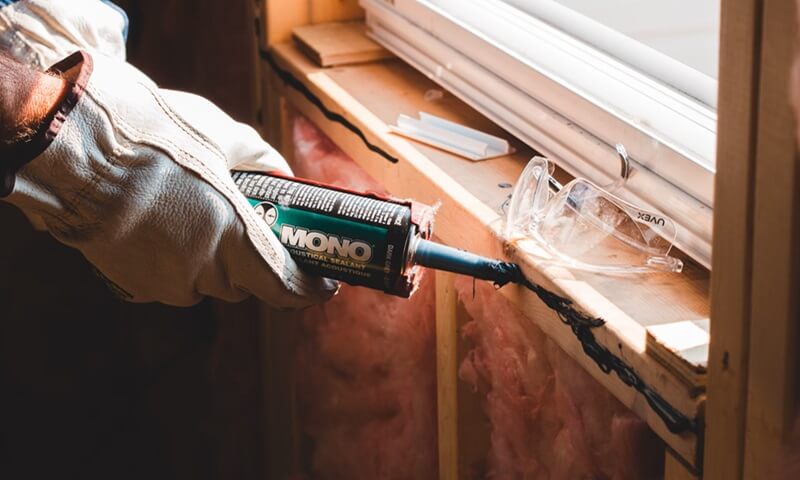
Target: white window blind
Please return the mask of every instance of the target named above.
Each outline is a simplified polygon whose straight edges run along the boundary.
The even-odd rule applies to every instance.
[[[614,192],[629,201],[659,211],[673,218],[678,226],[677,245],[703,265],[710,266],[713,186],[716,136],[716,78],[643,45],[609,54],[609,48],[626,42],[602,25],[554,2],[483,0],[360,0],[366,11],[370,34],[389,49],[573,175],[587,178],[600,186],[613,183],[620,171],[614,144],[623,143],[631,156],[633,172],[622,191]],[[590,44],[578,36],[595,35],[603,45]],[[570,23],[572,32],[557,27],[558,21]],[[622,58],[627,54],[641,63]],[[597,36],[593,28],[609,35]],[[661,70],[670,75],[658,77]]]

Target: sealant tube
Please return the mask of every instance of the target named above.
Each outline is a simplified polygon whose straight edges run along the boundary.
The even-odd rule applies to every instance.
[[[457,273],[492,282],[499,286],[512,282],[522,283],[524,279],[517,265],[487,258],[427,240],[430,233],[430,225],[420,225],[414,214],[414,203],[354,192],[305,180],[278,175],[249,172],[233,172],[233,178],[235,183],[299,265],[308,272],[340,280],[352,284],[381,290],[394,295],[408,297],[415,288],[416,265]]]

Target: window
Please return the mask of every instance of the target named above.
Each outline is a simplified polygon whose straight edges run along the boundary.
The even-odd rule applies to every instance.
[[[657,2],[636,0],[549,0],[545,2],[537,0],[504,0],[508,3],[593,46],[641,72],[693,97],[712,107],[716,105],[719,49],[720,0],[674,0]]]
[[[585,177],[600,185],[612,184],[620,174],[615,145],[622,142],[631,156],[633,172],[622,191],[615,192],[627,200],[671,215],[678,225],[677,245],[704,266],[710,267],[713,191],[716,138],[716,73],[719,14],[719,0],[654,2],[570,0],[364,0],[371,36],[575,176]],[[671,40],[658,32],[683,31]]]

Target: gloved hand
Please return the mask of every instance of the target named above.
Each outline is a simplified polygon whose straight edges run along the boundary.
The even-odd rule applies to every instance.
[[[278,308],[297,308],[327,299],[336,292],[337,283],[302,273],[263,221],[254,212],[231,180],[229,168],[291,172],[282,157],[262,140],[252,128],[237,123],[205,99],[193,95],[159,89],[149,78],[117,56],[106,56],[100,48],[94,55],[80,51],[54,68],[74,84],[50,128],[51,144],[17,171],[15,188],[6,200],[41,217],[54,238],[80,250],[125,299],[137,302],[157,301],[182,306],[195,304],[206,295],[234,302],[252,294]],[[20,3],[39,6],[86,3],[90,0],[64,2],[39,0]],[[92,25],[91,19],[82,18],[81,25]]]

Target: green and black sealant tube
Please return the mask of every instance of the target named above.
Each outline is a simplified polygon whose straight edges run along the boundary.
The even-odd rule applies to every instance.
[[[234,172],[232,179],[287,249],[300,268],[308,272],[335,279],[354,285],[369,287],[402,297],[408,297],[414,291],[416,271],[409,263],[408,250],[416,238],[428,237],[430,233],[430,220],[418,220],[433,215],[415,215],[413,203],[350,191],[336,187],[279,175],[248,172]]]
[[[505,263],[489,259],[430,241],[433,212],[431,208],[412,202],[393,199],[377,195],[354,192],[328,185],[280,175],[249,172],[234,172],[233,179],[241,191],[279,239],[299,266],[308,272],[335,279],[354,285],[369,287],[402,297],[408,297],[414,289],[418,265],[459,273],[482,279],[498,282]]]

